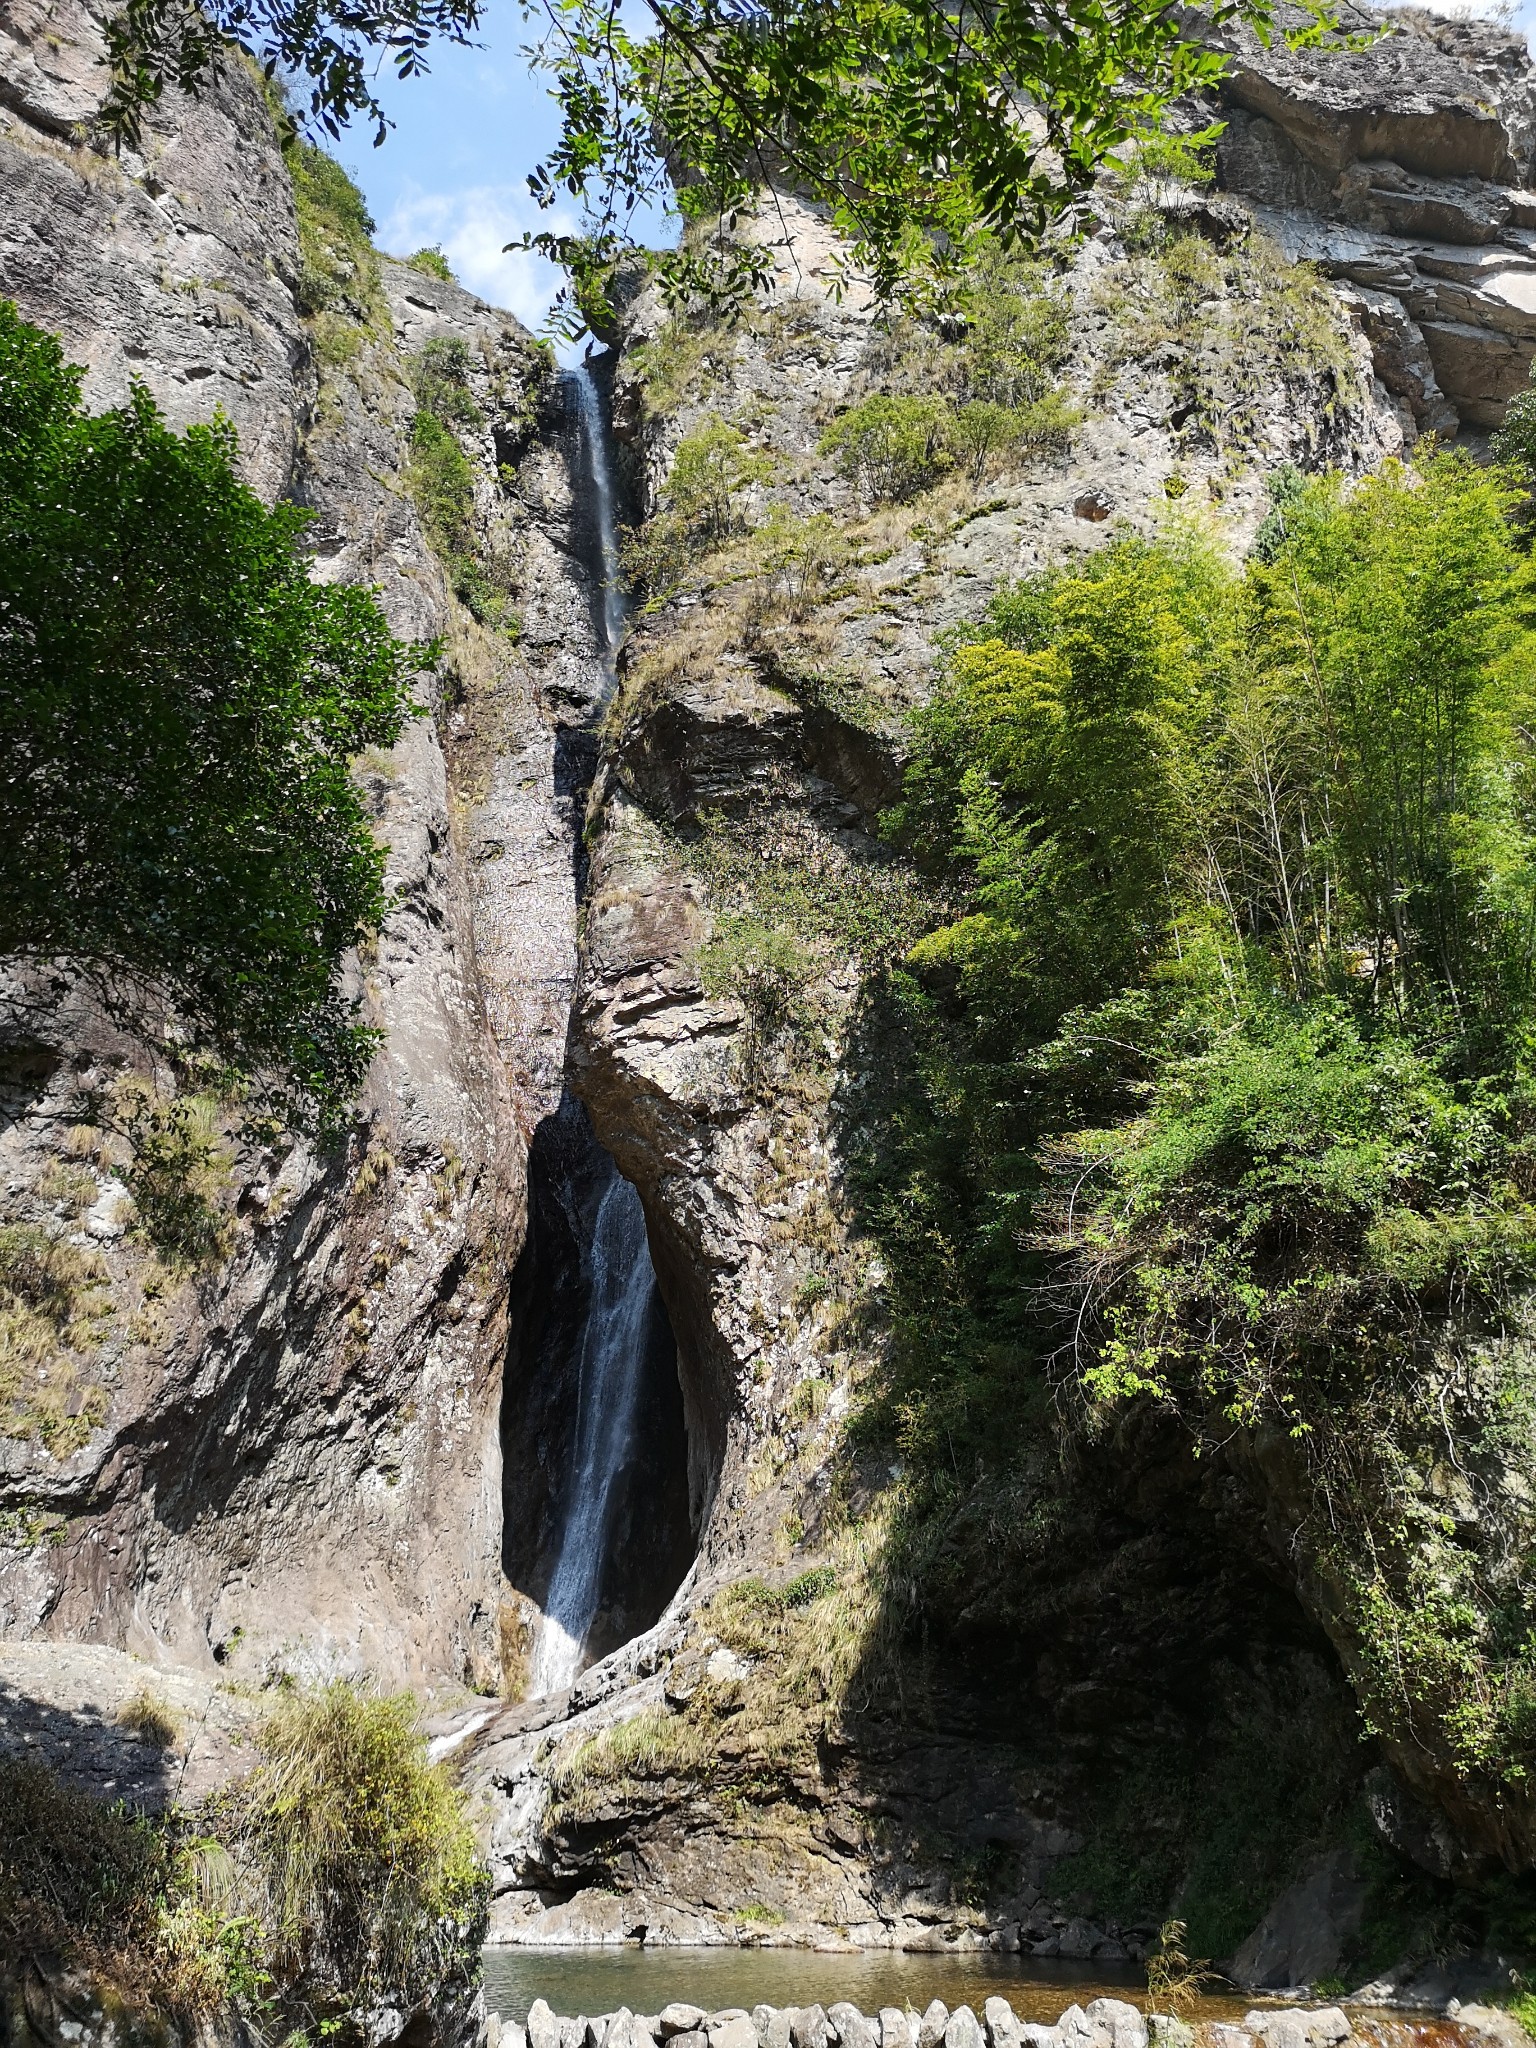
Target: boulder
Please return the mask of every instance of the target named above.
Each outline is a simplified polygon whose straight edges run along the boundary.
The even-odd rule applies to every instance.
[[[702,2009],[686,2003],[672,2002],[663,2008],[657,2018],[657,2037],[664,2041],[681,2034],[702,2029],[706,2023],[706,2016]],[[530,2044],[530,2048],[538,2048],[538,2044]]]
[[[1195,2048],[1195,2031],[1189,2023],[1174,2015],[1151,2013],[1146,2016],[1150,2037],[1156,2048]]]
[[[758,2048],[758,2037],[755,2025],[745,2009],[729,2009],[710,2016],[707,2026],[707,2038],[710,2048]]]
[[[875,2025],[852,2002],[840,2001],[828,2008],[828,2018],[843,2048],[879,2048]]]
[[[533,2003],[527,2016],[526,2029],[528,2048],[561,2048],[561,2028],[560,2021],[543,1998],[538,1998]]]
[[[903,2010],[888,2006],[881,2009],[879,2016],[880,2048],[916,2048],[914,2027]]]
[[[1297,2008],[1261,2009],[1251,2011],[1244,2017],[1243,2026],[1265,2048],[1334,2048],[1336,2044],[1348,2038],[1352,2030],[1351,2023],[1339,2007],[1330,2006],[1315,2010]]]
[[[1148,2028],[1140,2010],[1129,2002],[1108,1998],[1100,1998],[1090,2002],[1084,2015],[1090,2023],[1099,2028],[1107,2029],[1113,2048],[1148,2048]]]
[[[981,2025],[972,2009],[967,2005],[962,2005],[950,2015],[943,2037],[944,2048],[987,2048]]]
[[[949,2017],[948,2009],[941,2000],[934,1999],[922,2014],[917,2031],[917,2048],[937,2048],[944,2039]]]
[[[1065,2048],[1112,2048],[1111,2034],[1107,2027],[1090,2018],[1083,2008],[1074,2003],[1061,2016],[1057,2024],[1057,2029]]]
[[[1365,1887],[1356,1875],[1349,1852],[1340,1850],[1319,1859],[1305,1877],[1282,1892],[1225,1967],[1235,1981],[1249,1990],[1286,1989],[1338,1973],[1347,1945],[1360,1926],[1365,1904]]]
[[[791,2035],[791,2011],[760,2004],[754,2008],[752,2017],[757,2030],[760,2048],[792,2048]]]
[[[807,2007],[793,2009],[790,2016],[790,2035],[792,2048],[831,2048],[831,2030],[826,2013],[821,2005],[815,2004]]]
[[[1021,2025],[1019,2035],[1020,2048],[1063,2048],[1063,2037],[1059,2027],[1042,2023],[1025,2022]]]
[[[985,2001],[983,2014],[987,2036],[992,2048],[1018,2048],[1020,2037],[1019,2022],[1009,2001],[995,1994]]]

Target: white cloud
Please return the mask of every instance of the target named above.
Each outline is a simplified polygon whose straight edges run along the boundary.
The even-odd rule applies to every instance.
[[[564,278],[558,268],[533,253],[505,248],[529,230],[573,233],[576,223],[559,209],[543,213],[526,193],[511,185],[481,185],[447,193],[428,193],[408,185],[381,224],[379,238],[383,247],[404,256],[423,246],[440,245],[460,283],[490,303],[510,311],[532,331],[539,331]]]

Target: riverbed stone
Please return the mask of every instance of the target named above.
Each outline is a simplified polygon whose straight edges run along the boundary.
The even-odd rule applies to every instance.
[[[995,1995],[985,2001],[983,2014],[986,2032],[992,2048],[1016,2048],[1020,2038],[1019,2022],[1009,2001],[1001,1996]]]
[[[831,2048],[831,2031],[826,2012],[819,2003],[810,2006],[793,2009],[791,2015],[791,2040],[794,2048]]]
[[[648,2024],[640,2019],[627,2008],[620,2008],[611,2018],[602,2048],[655,2048],[655,2036]]]
[[[1255,2009],[1244,2016],[1243,2028],[1267,2048],[1330,2048],[1348,2038],[1352,2030],[1350,2021],[1339,2007],[1331,2006],[1311,2011],[1299,2008]]]
[[[1139,2009],[1129,2002],[1110,1998],[1100,1998],[1092,2001],[1086,2008],[1085,2017],[1092,2024],[1107,2030],[1114,2048],[1148,2048],[1148,2031],[1146,2023]]]
[[[1206,2033],[1208,2048],[1254,2048],[1253,2036],[1240,2026],[1224,2022],[1215,2022],[1210,2025]]]
[[[745,2009],[727,2009],[711,2016],[707,2026],[708,2048],[758,2048],[757,2029]]]
[[[944,2038],[949,2019],[948,2007],[940,2000],[935,1998],[925,2010],[919,2023],[917,2035],[917,2048],[938,2048]]]
[[[542,1997],[535,2000],[529,2010],[526,2024],[528,2048],[561,2048],[561,2022]]]
[[[986,2048],[985,2039],[981,2025],[972,2009],[967,2005],[962,2005],[950,2015],[944,2034],[944,2048]]]
[[[828,2017],[843,2048],[878,2048],[876,2028],[857,2006],[848,2001],[839,2001],[828,2008]]]
[[[753,2009],[752,2017],[756,2028],[760,2048],[791,2048],[791,2014],[789,2010],[760,2004]]]
[[[657,2030],[659,2039],[668,2040],[682,2034],[703,2029],[706,2024],[706,2014],[701,2008],[681,2002],[672,2002],[665,2006],[657,2016]],[[541,2044],[531,2043],[529,2048],[541,2048]]]
[[[906,2013],[900,2009],[889,2006],[881,2009],[879,2016],[880,2048],[915,2048],[914,2028]]]
[[[1060,2017],[1057,2023],[1057,2031],[1065,2048],[1113,2048],[1110,2029],[1098,2021],[1091,2019],[1082,2007],[1074,2002]]]
[[[1150,2037],[1156,2048],[1194,2048],[1195,2036],[1193,2026],[1173,2014],[1151,2013],[1146,2016]]]

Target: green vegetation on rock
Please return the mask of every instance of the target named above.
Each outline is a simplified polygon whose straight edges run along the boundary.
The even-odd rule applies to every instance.
[[[504,566],[489,558],[479,535],[474,492],[475,471],[460,441],[460,433],[484,427],[484,417],[469,387],[471,364],[467,343],[457,337],[440,337],[427,342],[410,363],[410,373],[417,404],[410,431],[411,462],[405,475],[429,540],[441,560],[455,594],[479,622],[516,634],[519,627]]]
[[[1536,1603],[1521,1481],[1536,1429],[1536,1372],[1525,1304],[1536,1272],[1532,1028],[1536,1021],[1536,826],[1529,736],[1536,655],[1531,569],[1511,538],[1509,480],[1447,455],[1357,484],[1322,477],[1290,491],[1280,530],[1237,574],[1193,527],[1110,545],[1079,572],[1053,571],[1003,594],[915,722],[916,751],[891,829],[964,903],[872,996],[865,1028],[881,1034],[880,1101],[858,1111],[857,1206],[888,1264],[895,1343],[858,1429],[901,1450],[910,1490],[887,1570],[942,1605],[993,1587],[1001,1615],[1071,1509],[1071,1482],[1040,1478],[1041,1444],[1118,1442],[1172,1428],[1192,1459],[1238,1475],[1296,1559],[1303,1598],[1335,1639],[1365,1715],[1413,1786],[1455,1809],[1465,1836],[1516,1862],[1527,1854],[1536,1740]],[[1141,1908],[1171,1910],[1170,1887],[1200,1887],[1187,1846],[1147,1880]]]
[[[174,1030],[179,1054],[199,1049],[236,1072],[259,1077],[263,1094],[290,1119],[324,1124],[338,1116],[358,1088],[375,1043],[341,981],[342,959],[385,915],[384,860],[349,764],[364,746],[393,746],[412,713],[410,682],[435,653],[394,639],[368,590],[311,582],[301,541],[308,515],[288,505],[269,511],[237,477],[235,435],[224,422],[174,435],[140,386],[124,406],[90,416],[57,342],[0,304],[0,656],[8,681],[0,713],[0,825],[8,850],[7,884],[0,894],[0,950],[35,962],[66,961],[92,976],[115,1011]]]

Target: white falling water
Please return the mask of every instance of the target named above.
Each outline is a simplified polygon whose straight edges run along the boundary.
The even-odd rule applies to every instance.
[[[597,1606],[614,1487],[629,1452],[643,1368],[655,1280],[639,1195],[615,1169],[598,1207],[591,1250],[591,1287],[578,1376],[575,1463],[567,1495],[564,1533],[546,1599],[530,1691],[533,1698],[564,1691],[577,1677]]]
[[[607,439],[598,392],[585,360],[573,372],[579,422],[587,472],[590,481],[601,555],[603,610],[606,664],[611,675],[624,624],[624,603],[615,514],[613,484]]]

